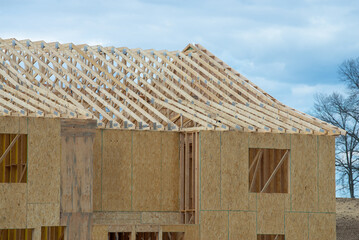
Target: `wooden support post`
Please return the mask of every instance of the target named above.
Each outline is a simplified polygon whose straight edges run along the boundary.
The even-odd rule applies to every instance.
[[[189,135],[187,132],[185,135],[185,223],[187,224],[189,220],[189,212],[186,210],[190,209],[190,184],[189,180],[190,176],[189,155]]]
[[[184,171],[185,163],[184,165],[185,152],[184,133],[181,133],[180,136],[180,205],[181,217],[181,221],[184,225],[185,221],[185,219],[183,210],[185,209],[184,201],[185,191],[185,178],[184,174],[185,170]]]

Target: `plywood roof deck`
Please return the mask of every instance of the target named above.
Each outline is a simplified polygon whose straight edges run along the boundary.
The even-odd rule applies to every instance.
[[[105,128],[184,131],[205,130],[236,130],[248,132],[269,132],[326,135],[336,135],[345,134],[345,131],[313,117],[284,105],[227,65],[202,46],[198,44],[189,44],[183,51],[149,50],[109,47],[54,43],[47,43],[43,41],[33,42],[29,40],[0,39],[0,115],[28,116],[58,118],[88,118],[97,120],[98,127]]]

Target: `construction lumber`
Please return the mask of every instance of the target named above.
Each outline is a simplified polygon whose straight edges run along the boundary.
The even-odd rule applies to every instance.
[[[72,44],[48,43],[44,41],[33,42],[29,40],[0,39],[0,115],[63,118],[95,119],[99,128],[181,131],[210,130],[237,130],[243,132],[260,132],[326,135],[336,135],[345,134],[345,131],[308,115],[286,106],[272,97],[246,78],[227,65],[202,46],[198,44],[190,44],[182,51],[152,50],[134,49]]]

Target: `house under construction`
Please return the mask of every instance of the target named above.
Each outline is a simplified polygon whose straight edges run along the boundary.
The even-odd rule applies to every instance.
[[[67,239],[176,240],[240,239],[255,240],[335,239],[335,137],[346,132],[325,122],[284,105],[227,65],[199,44],[190,44],[182,51],[150,50],[54,43],[34,42],[28,40],[0,39],[0,239],[53,240]]]

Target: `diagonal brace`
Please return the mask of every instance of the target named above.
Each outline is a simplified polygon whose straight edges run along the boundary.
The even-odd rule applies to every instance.
[[[3,160],[7,155],[8,153],[12,148],[17,141],[20,136],[19,133],[12,141],[3,154],[0,159],[0,164],[1,164]]]
[[[278,171],[286,158],[288,154],[289,150],[287,150],[283,156],[275,169],[271,175],[261,191],[262,194],[267,188],[271,182],[275,175]]]

